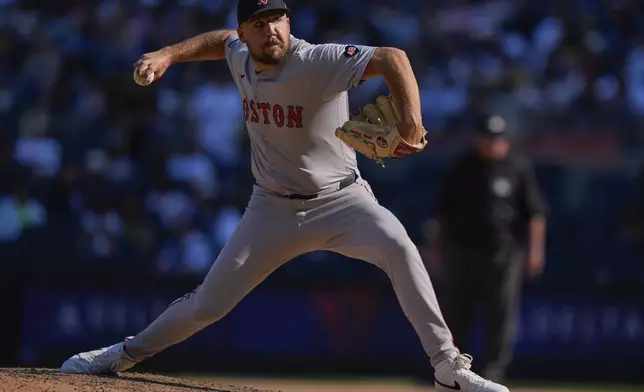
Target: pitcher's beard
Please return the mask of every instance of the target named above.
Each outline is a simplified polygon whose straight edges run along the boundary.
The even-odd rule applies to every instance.
[[[289,47],[288,44],[285,48],[280,51],[280,53],[275,56],[262,53],[261,54],[257,54],[250,51],[250,55],[255,62],[260,63],[267,65],[275,65],[279,64],[281,60],[285,57],[288,51]]]
[[[284,56],[280,57],[277,58],[272,56],[260,55],[252,54],[251,52],[251,56],[256,63],[259,63],[269,65],[277,65],[283,57]]]

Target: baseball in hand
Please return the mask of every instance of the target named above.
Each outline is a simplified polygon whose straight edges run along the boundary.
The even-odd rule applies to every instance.
[[[155,76],[154,72],[146,73],[142,74],[144,75],[139,74],[138,70],[136,69],[135,68],[133,77],[135,82],[139,85],[142,86],[146,86],[150,84],[154,81],[155,77]]]

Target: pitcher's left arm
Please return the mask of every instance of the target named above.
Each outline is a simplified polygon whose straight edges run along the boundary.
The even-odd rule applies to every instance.
[[[403,50],[390,47],[379,47],[375,51],[364,72],[362,79],[366,80],[381,75],[389,87],[393,99],[401,112],[401,122],[398,126],[398,130],[405,141],[411,144],[416,144],[420,142],[423,136],[424,128],[423,129],[420,93],[416,78],[407,55]]]

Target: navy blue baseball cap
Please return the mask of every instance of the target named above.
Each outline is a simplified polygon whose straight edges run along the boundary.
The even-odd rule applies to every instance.
[[[291,11],[287,6],[283,0],[238,0],[237,17],[239,25],[259,14],[269,11],[282,10],[289,16]]]

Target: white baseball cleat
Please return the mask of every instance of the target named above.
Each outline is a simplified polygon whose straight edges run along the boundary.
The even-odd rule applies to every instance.
[[[113,374],[124,371],[134,366],[136,363],[133,358],[128,355],[124,349],[124,341],[111,346],[92,351],[77,354],[65,361],[59,370],[63,373],[88,374]]]
[[[467,354],[462,354],[453,359],[451,358],[438,364],[434,373],[435,388],[437,392],[451,392],[455,391],[472,392],[509,392],[508,388],[504,386],[483,378],[470,370],[473,357]]]

